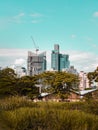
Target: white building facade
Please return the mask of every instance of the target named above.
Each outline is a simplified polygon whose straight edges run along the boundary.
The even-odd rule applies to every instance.
[[[83,90],[87,88],[90,88],[89,80],[87,76],[87,75],[88,74],[83,71],[82,70],[79,74],[79,81],[80,79],[79,88],[81,90]]]

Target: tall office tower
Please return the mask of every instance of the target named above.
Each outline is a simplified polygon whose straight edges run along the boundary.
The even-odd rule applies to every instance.
[[[67,54],[60,54],[60,71],[61,71],[66,68],[69,68],[70,64],[69,59],[69,55]]]
[[[59,71],[60,70],[60,66],[59,55],[59,45],[57,44],[54,45],[54,50],[52,50],[51,59],[51,68],[54,70]]]
[[[61,71],[66,68],[69,68],[70,64],[69,59],[69,55],[64,54],[60,54],[59,51],[59,45],[57,44],[54,45],[54,50],[52,50],[51,57],[51,68],[56,71]]]
[[[46,70],[46,53],[45,52],[38,54],[33,53],[29,51],[28,54],[27,65],[28,75],[31,76],[42,73],[43,72]]]

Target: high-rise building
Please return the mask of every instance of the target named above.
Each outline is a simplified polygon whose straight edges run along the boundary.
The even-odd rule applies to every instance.
[[[69,55],[65,54],[59,54],[60,58],[60,71],[61,71],[65,68],[69,68],[70,63],[69,60]]]
[[[32,53],[30,50],[28,53],[27,65],[28,75],[32,76],[36,74],[39,74],[45,71],[46,69],[46,53],[45,52],[38,54]]]
[[[59,71],[60,69],[59,55],[59,45],[57,44],[54,45],[54,50],[52,50],[51,59],[51,67],[54,71],[55,70]]]
[[[54,50],[52,50],[51,57],[51,68],[56,71],[61,71],[65,68],[69,68],[70,64],[69,59],[69,55],[59,53],[59,45],[57,44],[54,45]]]

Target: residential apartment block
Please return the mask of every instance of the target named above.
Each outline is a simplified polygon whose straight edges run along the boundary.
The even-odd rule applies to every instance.
[[[89,81],[89,80],[86,73],[83,71],[82,70],[79,74],[80,84],[79,85],[79,89],[82,90],[87,89],[85,88],[90,88]]]

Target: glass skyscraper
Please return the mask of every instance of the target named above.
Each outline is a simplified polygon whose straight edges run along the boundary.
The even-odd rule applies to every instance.
[[[29,51],[28,54],[27,64],[28,74],[30,76],[32,76],[36,74],[39,74],[45,71],[46,69],[46,53],[45,52],[38,54],[33,53]]]
[[[64,54],[60,54],[59,51],[59,45],[57,44],[54,45],[54,50],[52,50],[51,57],[51,68],[56,71],[61,71],[66,68],[69,68],[70,64],[69,59],[69,55]]]
[[[57,44],[54,45],[54,50],[52,51],[51,58],[51,68],[54,70],[59,70],[60,69],[59,66],[60,66],[59,63],[59,45]]]

